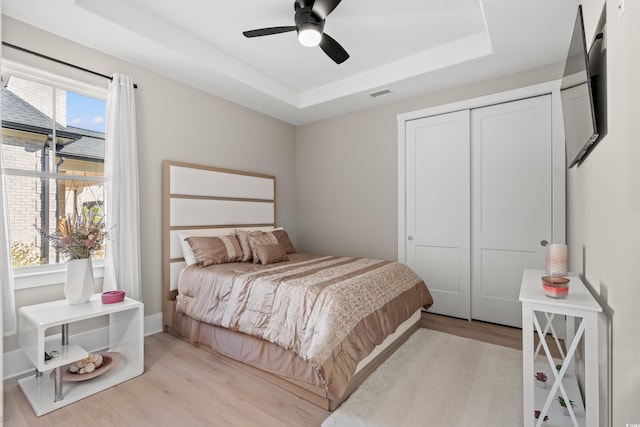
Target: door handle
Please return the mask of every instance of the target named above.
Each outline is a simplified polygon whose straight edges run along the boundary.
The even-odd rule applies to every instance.
[[[543,240],[540,242],[541,246],[545,247],[547,246],[549,242],[547,240]]]
[[[408,236],[408,240],[411,241],[413,240],[413,236],[409,235],[411,236]]]

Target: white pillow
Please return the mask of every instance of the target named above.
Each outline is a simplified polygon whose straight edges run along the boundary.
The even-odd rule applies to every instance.
[[[192,235],[188,233],[179,232],[178,235],[183,255],[186,265],[190,265],[196,263],[195,255],[190,245],[186,239]]]

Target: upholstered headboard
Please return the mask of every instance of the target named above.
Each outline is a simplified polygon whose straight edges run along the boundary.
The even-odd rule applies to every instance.
[[[272,229],[276,223],[275,199],[276,189],[276,181],[274,176],[164,160],[163,165],[163,306],[165,330],[172,322],[179,273],[186,265],[184,259],[178,233],[187,233],[192,235],[221,234],[238,229]]]

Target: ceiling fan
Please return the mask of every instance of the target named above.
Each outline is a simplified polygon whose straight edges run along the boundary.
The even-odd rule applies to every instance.
[[[349,58],[349,54],[346,51],[338,42],[323,31],[326,17],[337,7],[341,0],[295,0],[294,5],[295,14],[294,17],[295,26],[286,26],[262,28],[243,32],[244,36],[248,38],[277,34],[286,32],[297,31],[300,43],[310,47],[319,45],[322,50],[337,64],[341,64]]]

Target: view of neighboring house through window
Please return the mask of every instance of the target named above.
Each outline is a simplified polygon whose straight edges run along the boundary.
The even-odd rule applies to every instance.
[[[1,96],[2,144],[6,189],[9,212],[12,261],[15,268],[28,268],[42,265],[61,263],[67,261],[40,232],[51,234],[64,231],[69,224],[75,224],[79,221],[102,221],[104,201],[104,163],[106,102],[57,87],[15,76],[3,75]],[[93,257],[98,258],[105,256],[102,250]]]

